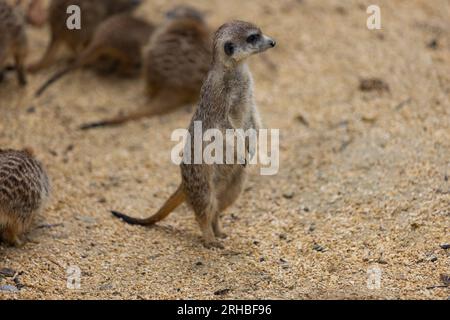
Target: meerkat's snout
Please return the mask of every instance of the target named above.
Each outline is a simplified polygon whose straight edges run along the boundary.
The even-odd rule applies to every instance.
[[[263,35],[261,50],[261,52],[262,52],[275,47],[276,45],[276,41],[272,38],[265,35]]]
[[[267,40],[268,43],[271,48],[272,46],[272,48],[276,46],[276,41],[272,38],[266,36]]]

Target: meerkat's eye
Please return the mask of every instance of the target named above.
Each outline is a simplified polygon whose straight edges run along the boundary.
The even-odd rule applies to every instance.
[[[247,39],[247,43],[254,44],[260,40],[261,36],[260,34],[254,34],[250,35]]]
[[[224,46],[224,50],[226,55],[231,56],[234,54],[235,48],[234,44],[231,42],[226,42]]]

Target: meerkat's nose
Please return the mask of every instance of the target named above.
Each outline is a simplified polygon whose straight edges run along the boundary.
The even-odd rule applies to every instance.
[[[276,45],[276,41],[273,39],[269,39],[269,43],[271,47],[275,47]]]

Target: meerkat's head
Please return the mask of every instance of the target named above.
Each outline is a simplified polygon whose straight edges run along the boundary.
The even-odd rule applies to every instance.
[[[109,10],[111,14],[120,13],[126,11],[131,11],[138,7],[144,0],[108,0],[107,3]]]
[[[166,18],[170,20],[187,18],[196,20],[203,23],[205,19],[205,14],[195,8],[188,5],[179,5],[166,12]]]
[[[233,21],[223,25],[216,31],[214,39],[214,60],[218,59],[226,65],[234,64],[242,62],[252,55],[260,53],[276,46],[275,40],[263,34],[259,28],[253,24],[241,21]]]

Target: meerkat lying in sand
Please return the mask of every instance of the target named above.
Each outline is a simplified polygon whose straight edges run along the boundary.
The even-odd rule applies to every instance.
[[[0,0],[0,81],[3,80],[5,68],[5,63],[10,56],[14,57],[15,64],[14,69],[16,70],[19,84],[23,86],[26,85],[26,77],[24,69],[24,65],[27,52],[27,39],[25,29],[23,16],[19,12],[19,8],[8,5],[4,0]]]
[[[39,61],[29,66],[28,69],[31,72],[36,72],[48,67],[54,62],[56,54],[62,44],[66,44],[70,49],[76,53],[80,53],[84,48],[88,46],[97,27],[102,21],[115,14],[131,11],[140,4],[141,0],[52,0],[48,10],[48,20],[51,30],[51,37],[50,42],[44,55]],[[67,26],[67,20],[69,16],[66,11],[70,5],[75,5],[79,7],[81,11],[81,29],[70,30]]]
[[[204,130],[217,129],[224,133],[228,129],[258,130],[261,126],[259,113],[254,101],[252,76],[246,62],[247,58],[255,54],[261,53],[275,46],[275,41],[264,35],[258,27],[250,23],[239,21],[224,24],[215,34],[213,60],[210,70],[202,88],[199,106],[192,119],[189,129],[191,142],[189,151],[194,154],[195,137],[194,123],[200,121]],[[146,219],[136,219],[115,211],[111,212],[116,216],[131,224],[150,226],[166,217],[184,201],[194,210],[197,221],[202,231],[204,242],[207,247],[222,247],[221,243],[217,241],[216,237],[222,238],[226,235],[221,231],[220,222],[220,213],[233,204],[238,198],[242,191],[246,176],[246,166],[241,164],[222,165],[216,164],[191,164],[181,163],[181,169],[182,183],[176,191],[156,214]]]
[[[201,12],[191,7],[185,6],[178,6],[167,13],[166,21],[156,29],[150,40],[144,56],[144,69],[146,80],[146,87],[149,99],[149,104],[142,107],[133,113],[108,120],[90,123],[82,126],[83,130],[121,124],[133,120],[167,113],[182,106],[197,102],[202,84],[210,66],[212,57],[211,48],[212,41],[211,37],[212,32],[207,25]]]
[[[9,244],[17,246],[22,244],[20,237],[28,230],[35,216],[44,206],[49,196],[50,190],[49,179],[41,163],[34,159],[30,151],[0,150],[0,238]]]
[[[120,75],[131,76],[139,74],[142,64],[142,50],[154,29],[153,25],[141,19],[132,16],[128,14],[121,14],[110,17],[99,25],[95,32],[91,43],[80,54],[74,63],[54,75],[41,86],[36,93],[36,96],[40,96],[50,85],[70,72],[77,69],[90,65],[94,65],[100,59],[106,58],[118,65],[116,70]]]

